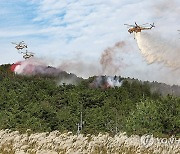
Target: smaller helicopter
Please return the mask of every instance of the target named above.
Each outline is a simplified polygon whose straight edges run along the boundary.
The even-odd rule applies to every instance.
[[[18,43],[12,42],[10,43],[17,45],[15,47],[17,50],[21,50],[28,47],[25,43],[26,42],[22,41]]]
[[[18,53],[23,54],[23,58],[26,59],[28,59],[35,56],[33,55],[36,53],[31,52],[30,53],[27,49],[26,52],[20,52]]]
[[[154,27],[155,27],[153,22],[153,24],[149,24],[151,26],[149,27],[145,27],[143,26],[148,24],[148,23],[142,25],[138,25],[135,21],[135,25],[123,24],[126,25],[131,28],[128,29],[128,31],[130,34],[134,32],[137,33],[142,31],[143,30],[149,30],[153,28]]]

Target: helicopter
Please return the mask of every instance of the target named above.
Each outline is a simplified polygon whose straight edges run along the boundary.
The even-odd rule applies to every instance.
[[[141,25],[142,26],[138,25],[135,21],[135,25],[123,24],[126,25],[131,28],[128,29],[128,31],[130,34],[134,32],[137,33],[142,31],[143,30],[149,30],[153,28],[154,26],[155,28],[154,23],[152,24],[150,24],[149,23],[150,27],[145,27],[143,26],[148,24],[148,23]]]
[[[31,52],[30,53],[27,49],[26,52],[20,52],[18,53],[23,54],[23,58],[26,59],[28,59],[35,56],[33,55],[36,53]]]
[[[22,41],[18,43],[12,42],[10,43],[17,45],[15,47],[17,50],[21,50],[28,47],[25,43],[26,42]]]

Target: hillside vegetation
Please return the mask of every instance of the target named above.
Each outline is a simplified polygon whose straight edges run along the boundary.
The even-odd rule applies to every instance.
[[[152,93],[148,84],[139,82],[135,80],[129,83],[128,80],[124,79],[121,87],[110,88],[106,89],[94,88],[90,88],[88,84],[93,81],[94,77],[84,80],[79,84],[75,86],[73,85],[57,85],[57,78],[43,76],[35,76],[31,77],[16,75],[9,70],[10,65],[1,65],[0,70],[0,129],[6,129],[17,130],[24,133],[28,128],[33,132],[40,132],[57,130],[61,132],[68,131],[77,132],[77,125],[80,121],[80,116],[82,111],[84,124],[81,132],[85,134],[97,134],[100,132],[107,132],[111,134],[115,134],[118,132],[125,131],[129,135],[133,134],[142,135],[146,133],[151,133],[157,136],[180,136],[180,98],[169,95],[164,97],[156,93]]]

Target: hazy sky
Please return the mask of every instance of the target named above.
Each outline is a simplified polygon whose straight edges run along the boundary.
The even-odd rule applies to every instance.
[[[23,40],[29,45],[29,51],[36,53],[36,57],[43,58],[53,61],[57,65],[63,61],[72,59],[75,60],[82,60],[95,66],[98,62],[103,51],[108,47],[112,47],[116,42],[121,41],[127,42],[129,52],[126,56],[123,52],[124,63],[127,64],[127,68],[120,72],[125,76],[131,76],[143,79],[158,80],[164,81],[159,75],[155,75],[157,72],[162,71],[162,75],[167,73],[169,68],[168,67],[165,71],[162,64],[147,65],[143,57],[140,53],[133,35],[128,33],[127,28],[124,24],[134,24],[135,21],[140,24],[155,22],[156,28],[148,33],[159,32],[165,39],[177,42],[180,36],[177,31],[180,27],[180,0],[98,0],[94,1],[90,0],[14,0],[0,0],[0,52],[1,53],[0,64],[8,63],[12,63],[22,59],[22,55],[18,54],[11,42],[19,42]]]

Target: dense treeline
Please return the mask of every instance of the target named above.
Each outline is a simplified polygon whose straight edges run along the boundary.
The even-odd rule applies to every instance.
[[[123,79],[123,83],[121,87],[111,88],[104,90],[98,88],[94,89],[89,87],[89,83],[94,79],[94,77],[84,80],[78,86],[70,85],[63,85],[57,86],[56,81],[58,80],[51,77],[42,77],[38,76],[30,77],[16,75],[9,71],[9,65],[0,65],[0,129],[8,129],[24,131],[30,129],[35,132],[59,130],[60,131],[72,131],[75,133],[77,130],[77,125],[80,121],[80,116],[82,111],[84,123],[82,133],[90,133],[94,134],[100,132],[107,132],[114,134],[120,131],[124,131],[130,134],[137,134],[141,135],[147,133],[152,133],[159,136],[169,136],[173,135],[180,136],[180,98],[171,96],[163,97],[157,94],[151,92],[148,84],[135,81],[129,82],[125,79]]]

